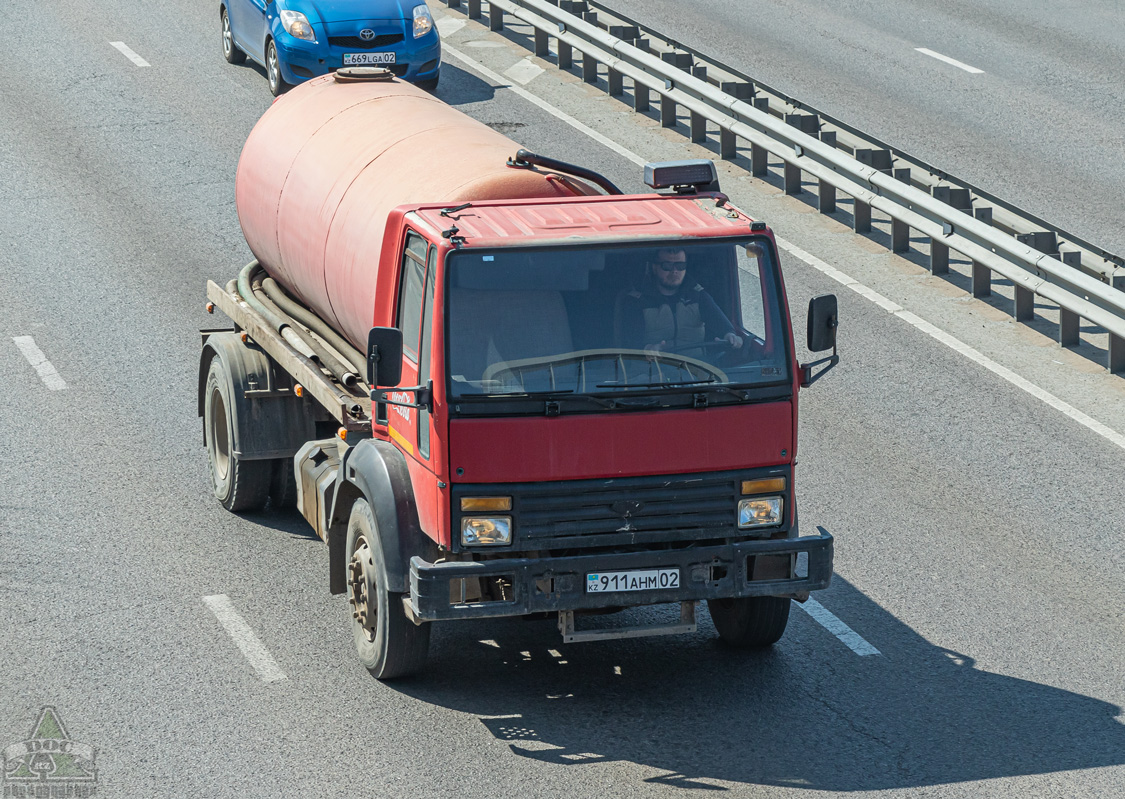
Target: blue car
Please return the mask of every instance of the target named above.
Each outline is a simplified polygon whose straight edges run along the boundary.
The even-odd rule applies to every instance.
[[[433,18],[423,0],[223,0],[220,5],[223,53],[229,64],[243,63],[247,57],[265,66],[271,92],[277,97],[290,86],[345,66],[362,65],[379,66],[390,70],[396,75],[432,91],[438,84],[441,58],[440,41]]]

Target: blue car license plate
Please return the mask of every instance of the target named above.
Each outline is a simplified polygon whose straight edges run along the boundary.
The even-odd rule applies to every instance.
[[[374,53],[347,53],[343,55],[343,65],[348,66],[371,65],[384,65],[395,64],[395,53],[391,52],[378,52]]]

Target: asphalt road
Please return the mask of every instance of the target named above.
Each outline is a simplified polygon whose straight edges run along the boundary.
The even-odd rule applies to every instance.
[[[704,613],[697,635],[565,646],[550,622],[507,621],[438,626],[426,674],[411,681],[379,684],[354,659],[345,600],[327,594],[327,551],[293,511],[232,516],[210,497],[195,399],[199,329],[223,324],[203,311],[205,279],[228,280],[249,257],[234,214],[233,175],[242,141],[270,100],[261,70],[223,63],[214,9],[146,6],[101,0],[63,11],[31,0],[12,0],[10,41],[0,52],[0,371],[5,389],[0,418],[0,749],[27,738],[43,706],[55,707],[71,738],[97,748],[98,796],[642,797],[711,792],[757,797],[854,794],[886,796],[1119,797],[1125,787],[1125,580],[1121,545],[1120,447],[786,253],[786,278],[798,326],[808,297],[835,290],[845,322],[842,365],[801,396],[801,521],[825,526],[837,536],[836,576],[817,600],[880,654],[862,656],[797,607],[783,641],[766,653],[742,656],[719,647]],[[542,75],[525,86],[613,140],[604,147],[512,91],[500,89],[450,52],[439,96],[536,150],[598,169],[627,189],[642,188],[628,151],[661,158],[686,151],[683,143],[577,84]],[[739,204],[762,206],[781,235],[850,273],[901,272],[901,303],[940,303],[941,289],[826,223],[768,183],[736,180],[725,186]],[[285,679],[264,680],[202,600],[226,595]],[[479,27],[451,27],[450,46],[501,71],[524,57]],[[1013,365],[1031,345],[987,314],[973,319]],[[1065,361],[1057,373],[1090,389],[1089,404],[1118,402],[1121,391]],[[16,343],[31,336],[66,384],[50,391]],[[138,68],[111,44],[121,40],[152,65]]]
[[[824,112],[1119,255],[1125,255],[1120,198],[1125,181],[1125,35],[1125,22],[1119,4],[1110,0],[1071,2],[992,0],[929,2],[925,0],[850,0],[826,4],[810,0],[610,0],[605,4]],[[918,52],[922,47],[982,72],[974,73]]]

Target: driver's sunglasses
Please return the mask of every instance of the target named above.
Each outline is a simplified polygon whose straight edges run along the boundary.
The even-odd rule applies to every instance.
[[[686,263],[682,262],[657,262],[655,265],[661,270],[665,272],[670,272],[675,271],[679,272],[686,271]]]

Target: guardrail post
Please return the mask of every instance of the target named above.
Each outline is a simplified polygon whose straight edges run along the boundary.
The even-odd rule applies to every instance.
[[[968,189],[954,188],[947,186],[933,186],[931,193],[934,198],[949,205],[955,209],[971,213],[971,197]],[[935,275],[948,274],[949,270],[949,248],[942,240],[931,237],[930,242],[930,272]]]
[[[974,260],[971,264],[972,278],[972,297],[981,298],[991,296],[991,271],[988,267]],[[992,207],[981,207],[973,210],[973,214],[976,219],[990,225],[992,224]]]
[[[489,7],[489,27],[490,31],[502,31],[504,28],[504,14],[502,9],[495,4],[490,2]]]
[[[650,110],[650,89],[644,85],[634,81],[634,110],[637,112],[646,112]]]
[[[660,109],[661,123],[662,127],[669,128],[675,127],[677,121],[676,106],[673,100],[667,95],[661,95],[660,104]]]
[[[818,210],[824,214],[830,214],[836,212],[836,191],[835,186],[822,179],[818,183]],[[836,131],[821,131],[820,136],[821,142],[831,147],[836,148]]]
[[[480,19],[482,15],[482,5],[481,0],[468,0],[468,11],[467,16],[471,19]]]
[[[598,64],[594,57],[588,53],[582,53],[582,74],[584,82],[591,84],[596,84],[598,76]]]
[[[690,111],[690,123],[691,141],[696,143],[705,142],[707,138],[707,122],[706,118],[694,111]],[[690,73],[695,77],[705,81],[707,76],[707,66],[693,66]]]
[[[1060,306],[1059,311],[1060,315],[1059,324],[1059,342],[1062,347],[1077,346],[1080,342],[1080,318],[1078,314]],[[1080,268],[1081,262],[1081,252],[1068,252],[1066,253],[1057,253],[1053,255],[1067,265],[1076,268]]]
[[[447,8],[459,8],[461,5],[461,0],[447,0]]]
[[[798,113],[785,114],[784,121],[788,124],[807,134],[815,136],[819,128],[819,118],[815,115],[808,114]],[[784,192],[789,195],[799,194],[802,190],[801,171],[799,165],[784,162],[783,179]]]
[[[737,156],[737,138],[732,131],[725,129],[719,129],[719,144],[720,158],[724,160],[734,160]],[[733,81],[725,81],[720,84],[721,91],[743,101],[753,99],[753,86],[748,83]]]
[[[572,68],[573,62],[573,49],[571,45],[561,39],[557,39],[557,65],[560,70],[568,70]]]
[[[620,96],[624,94],[623,74],[612,68],[607,68],[608,95],[613,96]]]
[[[1042,253],[1054,255],[1057,251],[1057,242],[1055,234],[1049,231],[1036,231],[1025,234],[1017,234],[1016,240]],[[1014,318],[1018,321],[1026,321],[1032,319],[1034,315],[1034,292],[1019,286],[1015,286],[1015,298]]]
[[[909,226],[904,222],[898,219],[892,218],[891,225],[892,252],[905,252],[909,250]],[[911,183],[910,178],[910,168],[893,169],[893,177],[896,179],[909,185]]]
[[[765,176],[768,172],[768,153],[766,149],[758,144],[751,142],[751,174],[758,177]],[[769,101],[767,97],[755,97],[753,100],[754,107],[766,113],[769,113]]]
[[[884,173],[890,173],[893,165],[891,151],[883,149],[873,149],[857,148],[854,152],[854,156],[860,164],[872,167]],[[853,228],[855,233],[869,233],[871,229],[871,205],[854,197],[853,218]]]
[[[536,28],[534,32],[534,54],[539,57],[545,57],[549,56],[549,37],[547,31]]]
[[[661,60],[678,69],[690,71],[692,64],[692,54],[674,51],[661,53]],[[667,95],[661,95],[661,126],[667,128],[675,127],[677,122],[676,105]]]
[[[1110,332],[1108,346],[1108,370],[1114,374],[1125,372],[1125,338],[1120,337]]]

